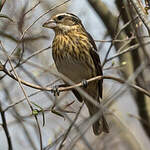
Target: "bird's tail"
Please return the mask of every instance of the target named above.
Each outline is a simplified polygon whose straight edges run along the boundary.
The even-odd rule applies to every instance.
[[[92,125],[93,127],[93,131],[95,135],[98,135],[102,133],[102,132],[109,133],[109,127],[105,118],[103,114],[102,115],[99,120],[98,120]]]
[[[103,112],[98,119],[97,118],[96,122],[92,123],[94,124],[92,125],[94,134],[97,135],[101,134],[102,132],[109,133],[109,127],[105,118],[103,114]],[[85,102],[87,106],[91,117],[92,117],[98,113],[99,112],[99,108],[97,107],[93,104],[87,101],[85,101]]]

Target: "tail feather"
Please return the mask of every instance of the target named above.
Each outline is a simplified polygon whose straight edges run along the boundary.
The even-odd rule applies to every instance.
[[[109,127],[105,118],[103,114],[101,114],[99,118],[97,118],[96,122],[92,123],[94,124],[92,125],[94,134],[97,135],[101,134],[102,132],[109,133]],[[98,113],[99,112],[99,108],[87,101],[85,101],[86,104],[88,108],[90,116],[92,117]]]
[[[95,135],[98,135],[102,133],[102,132],[109,133],[109,127],[105,118],[103,114],[100,119],[93,124],[93,131]]]

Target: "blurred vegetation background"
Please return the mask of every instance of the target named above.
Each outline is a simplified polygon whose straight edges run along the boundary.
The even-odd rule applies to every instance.
[[[142,150],[149,149],[150,145],[150,56],[149,47],[150,41],[149,37],[150,31],[149,13],[150,3],[148,0],[84,0],[29,0],[0,0],[0,150],[11,149],[19,150],[22,149],[35,150],[39,149],[48,150],[62,149],[67,150],[124,150]],[[61,12],[69,12],[78,16],[87,30],[95,40],[101,60],[103,66],[104,76],[109,76],[113,79],[104,80],[103,103],[106,109],[105,114],[110,126],[110,133],[101,135],[97,137],[93,135],[90,121],[87,119],[89,115],[86,107],[78,102],[71,92],[67,91],[61,93],[59,97],[55,97],[50,91],[44,90],[44,87],[51,87],[62,82],[60,78],[56,75],[56,71],[51,52],[51,43],[54,37],[53,31],[43,28],[42,25],[52,15]],[[120,82],[116,82],[112,77],[116,77]],[[51,109],[55,103],[55,110]]]

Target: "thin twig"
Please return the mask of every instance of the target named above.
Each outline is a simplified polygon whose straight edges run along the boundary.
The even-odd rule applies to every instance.
[[[121,42],[125,42],[131,40],[136,39],[136,36],[132,36],[129,38],[130,37],[125,37],[127,38],[120,40],[119,39],[113,40],[115,39],[109,40],[93,40],[96,42],[106,42],[111,43],[111,42],[115,43],[119,42],[117,43]],[[138,37],[142,39],[146,38],[150,38],[149,36],[140,36]]]
[[[16,69],[18,67],[25,63],[30,59],[35,56],[51,48],[51,46],[48,47],[43,49],[38,50],[32,54],[27,58],[20,62],[20,64],[15,66],[14,68]],[[6,74],[2,76],[1,75],[0,80],[4,78],[6,75]],[[0,44],[2,48],[4,48],[1,42],[0,40]],[[10,72],[11,74],[12,71],[12,69],[7,72]]]
[[[29,100],[28,96],[27,96],[25,91],[18,76],[10,60],[9,55],[8,58],[11,68],[12,68],[15,75],[18,81],[19,85],[20,86],[22,90],[24,95],[26,98],[31,110],[32,110],[32,113],[34,109],[33,108]],[[40,149],[42,150],[42,138],[41,131],[37,116],[35,115],[34,115],[37,125],[39,131],[40,141]]]
[[[0,3],[0,13],[2,9],[6,1],[7,0],[1,0]]]
[[[137,15],[136,17],[129,21],[121,27],[121,29],[117,32],[116,33],[116,34],[113,40],[112,41],[112,42],[108,50],[105,57],[103,62],[102,67],[106,64],[108,56],[112,47],[114,43],[113,42],[114,41],[119,37],[120,33],[134,21],[139,18],[137,17]],[[116,26],[117,27],[116,30],[116,32],[119,25]],[[117,23],[119,24],[119,22]],[[119,19],[118,18],[118,20],[119,20]]]
[[[2,126],[5,132],[6,138],[7,136],[8,148],[9,150],[13,150],[11,139],[8,129],[8,128],[5,116],[5,112],[2,110],[1,103],[0,104],[0,110],[2,122]]]
[[[77,113],[74,119],[68,129],[64,136],[62,141],[58,149],[59,150],[61,150],[63,146],[64,141],[65,141],[68,136],[68,135],[70,132],[76,121],[77,120],[80,113],[83,107],[84,103],[83,102]]]
[[[8,17],[7,15],[1,14],[0,13],[0,18],[5,18],[12,22],[13,22],[12,18]]]
[[[128,52],[130,52],[137,49],[138,48],[142,46],[140,44],[136,44],[134,45],[129,47],[115,55],[107,59],[107,62],[115,58],[117,58],[117,57],[122,55]],[[150,44],[149,40],[148,42],[142,43],[146,45]]]
[[[130,1],[133,5],[138,15],[147,29],[147,30],[150,36],[150,24],[148,19],[147,18],[147,17],[141,9],[142,9],[140,6],[139,2],[136,0],[130,0]]]
[[[20,42],[22,40],[29,29],[38,21],[44,16],[53,10],[61,6],[70,1],[72,0],[66,0],[66,1],[60,4],[53,7],[41,15],[30,25],[28,25],[30,26],[26,28],[23,33],[20,39]],[[18,47],[19,46],[19,42],[9,56],[10,58],[12,56]],[[8,61],[8,60],[4,63],[6,64]]]
[[[40,4],[41,2],[40,1],[36,4],[30,9],[26,12],[25,11],[24,16],[30,12]]]
[[[112,47],[113,47],[113,41],[110,45],[110,46],[107,52],[102,65],[101,65],[103,68],[105,64],[110,52]],[[119,22],[120,18],[121,15],[119,14],[118,18],[117,16],[117,21],[115,29],[114,34],[115,35],[113,40],[115,40],[117,38],[117,34],[116,34],[119,26]]]
[[[120,83],[126,83],[126,81],[122,80],[122,79],[110,76],[98,76],[91,78],[87,80],[88,83],[92,82],[96,80],[109,79],[116,81]],[[53,89],[54,88],[49,88],[43,87],[36,85],[30,83],[23,80],[19,78],[19,81],[23,84],[29,87],[40,90],[47,91],[51,91],[52,93]],[[58,88],[59,92],[61,92],[71,90],[75,88],[82,87],[83,85],[81,81],[80,83],[70,86],[66,87],[62,87]],[[150,93],[144,89],[133,84],[127,84],[131,87],[139,91],[144,93],[146,95],[150,97]],[[18,81],[18,80],[14,75],[9,72],[4,68],[3,71],[4,72],[10,77],[15,80]]]
[[[15,70],[15,69],[12,64],[10,58],[10,56],[8,56],[4,48],[2,50],[4,51],[6,56],[7,56],[8,61],[15,75],[14,77],[16,78],[23,93],[27,101],[29,106],[30,106],[31,111],[33,112],[34,109],[33,108],[26,93],[23,87],[19,77]],[[40,126],[36,115],[34,115],[37,125],[39,131],[40,141],[40,149],[42,150],[42,138]],[[2,43],[1,44],[2,46]]]

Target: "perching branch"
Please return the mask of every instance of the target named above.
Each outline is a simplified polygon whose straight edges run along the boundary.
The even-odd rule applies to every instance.
[[[21,81],[19,82],[29,87],[36,89],[45,91],[49,91],[53,92],[53,88],[43,87],[36,85],[32,84],[21,79],[19,77],[17,78],[6,69],[5,69],[4,65],[2,68],[0,65],[1,70],[0,71],[2,71],[8,75],[10,77],[18,82]],[[91,78],[87,80],[87,84],[88,83],[98,80],[106,79],[110,79],[118,82],[122,84],[126,83],[127,82],[119,78],[110,76],[97,76],[92,78]],[[80,83],[66,87],[60,87],[58,88],[59,92],[67,91],[71,90],[75,88],[82,87],[83,85],[81,81]],[[133,88],[141,92],[142,92],[149,97],[150,97],[150,93],[144,89],[138,86],[133,84],[127,83],[128,86]]]

